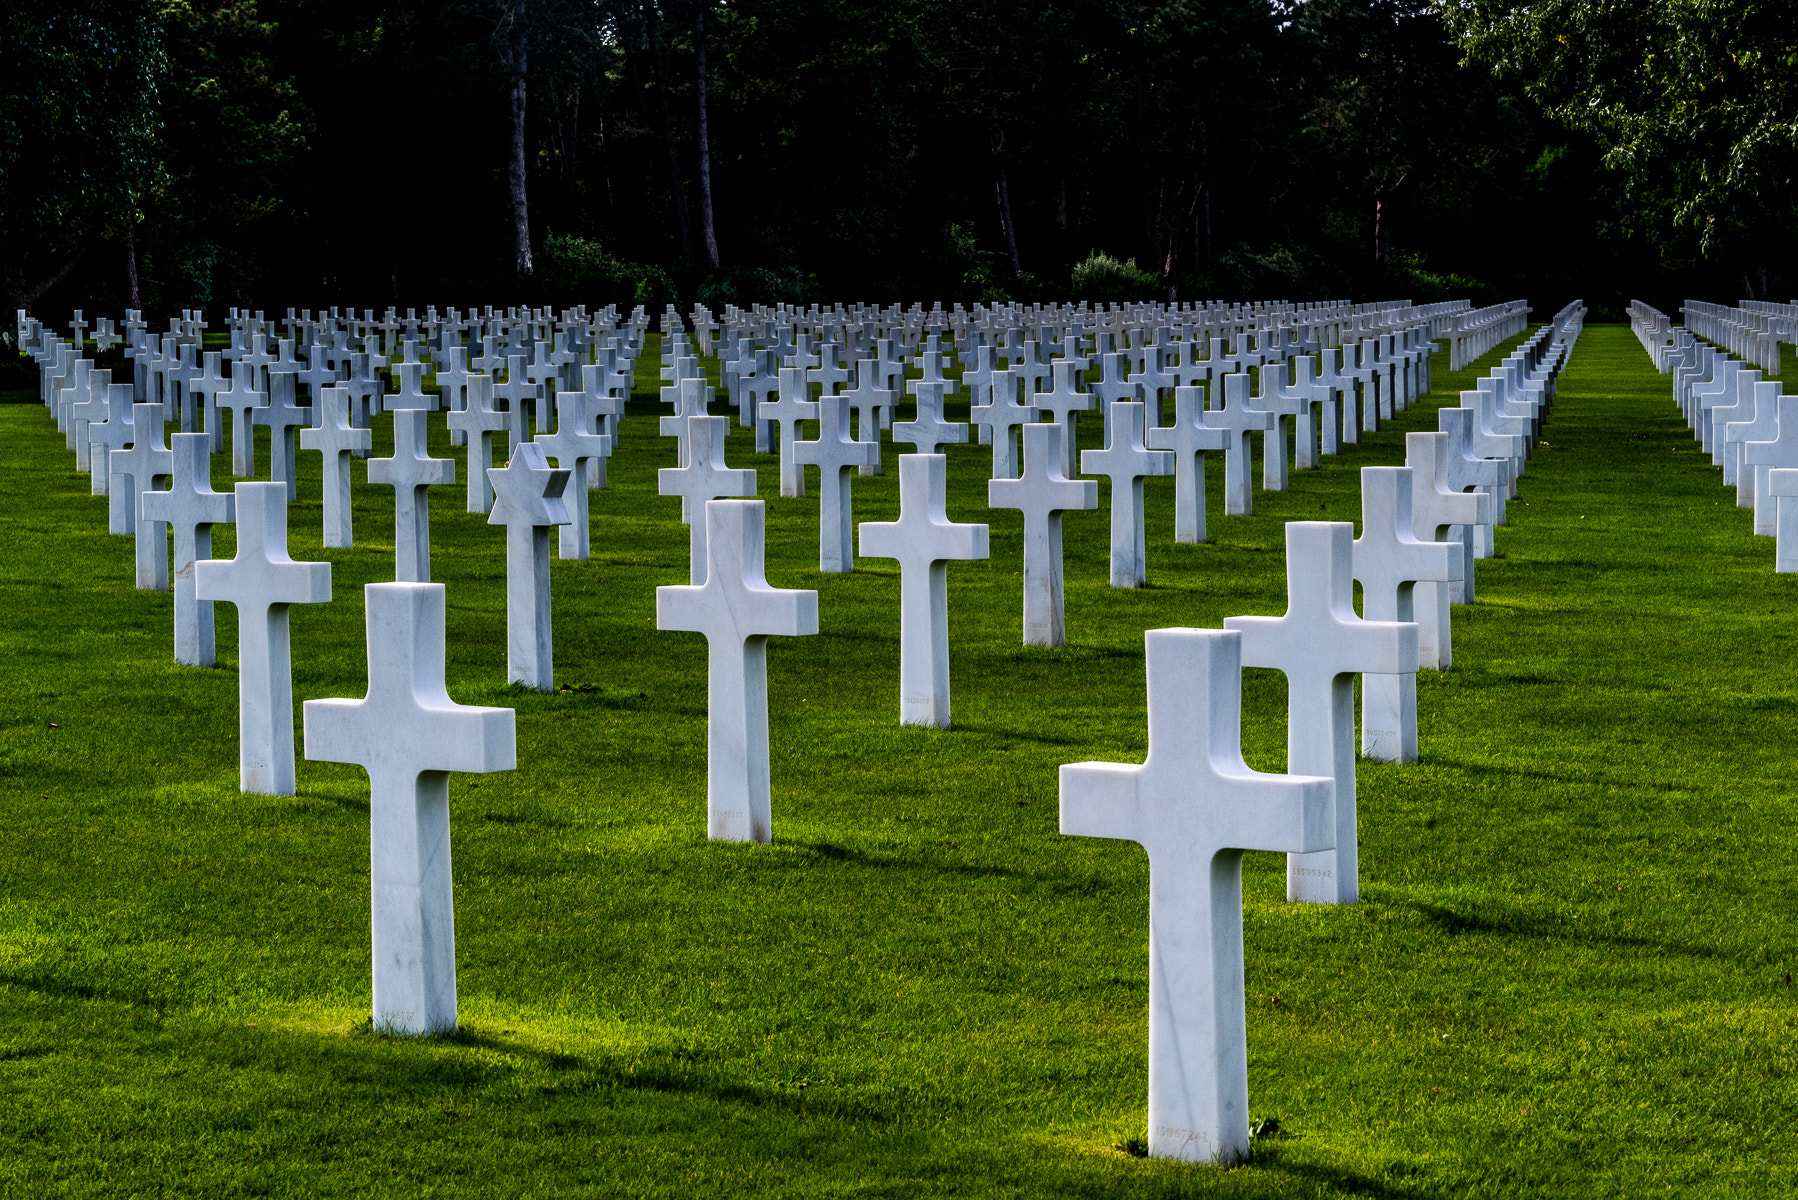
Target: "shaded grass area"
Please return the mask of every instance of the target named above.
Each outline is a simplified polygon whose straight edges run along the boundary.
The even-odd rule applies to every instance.
[[[700,636],[653,631],[653,587],[686,581],[686,532],[654,481],[674,447],[656,434],[652,343],[606,491],[593,494],[593,561],[553,564],[559,693],[535,695],[505,685],[503,530],[463,511],[461,484],[433,496],[433,576],[447,585],[451,695],[518,709],[519,770],[452,781],[462,1033],[448,1039],[393,1041],[368,1032],[368,784],[357,769],[301,761],[296,798],[237,793],[233,610],[219,607],[220,669],[174,667],[169,596],[132,589],[132,554],[34,402],[0,406],[0,1021],[0,1182],[17,1194],[794,1195],[1423,1196],[1788,1194],[1794,1178],[1793,734],[1798,715],[1788,579],[1686,429],[1627,328],[1594,326],[1584,334],[1473,607],[1455,610],[1456,670],[1419,681],[1422,763],[1361,766],[1363,904],[1341,911],[1286,904],[1279,856],[1249,854],[1244,879],[1252,1110],[1284,1131],[1236,1169],[1147,1162],[1124,1149],[1144,1132],[1147,862],[1136,846],[1058,835],[1055,767],[1078,759],[1140,760],[1145,748],[1142,631],[1284,610],[1283,522],[1358,517],[1358,468],[1402,461],[1403,431],[1435,427],[1434,408],[1496,360],[1437,376],[1437,395],[1241,518],[1221,516],[1221,463],[1211,464],[1211,544],[1172,544],[1172,480],[1149,480],[1150,587],[1108,588],[1105,510],[1066,518],[1069,647],[1053,653],[1020,646],[1020,514],[985,508],[986,449],[950,449],[950,517],[992,525],[992,560],[949,568],[956,728],[942,733],[898,728],[896,564],[862,559],[851,577],[817,573],[816,500],[779,499],[774,462],[733,431],[730,462],[756,466],[768,509],[769,581],[820,590],[821,634],[771,646],[774,845],[713,845],[704,839],[705,659]],[[318,455],[303,454],[291,549],[333,563],[335,602],[293,610],[295,701],[364,691],[361,585],[391,578],[392,497],[356,468],[356,548],[321,550]],[[1259,769],[1284,767],[1284,680],[1256,670],[1245,678],[1245,750]],[[854,485],[858,520],[897,516],[896,453]]]

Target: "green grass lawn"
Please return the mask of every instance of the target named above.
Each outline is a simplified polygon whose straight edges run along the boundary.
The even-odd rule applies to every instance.
[[[1058,835],[1056,767],[1079,760],[1140,761],[1146,747],[1143,631],[1284,611],[1283,522],[1358,518],[1358,468],[1402,461],[1403,431],[1435,428],[1434,409],[1498,359],[1437,376],[1436,395],[1240,518],[1221,515],[1222,462],[1211,455],[1210,545],[1172,543],[1172,479],[1149,481],[1149,588],[1107,587],[1107,510],[1067,517],[1068,647],[1050,652],[1021,646],[1021,514],[985,508],[988,449],[951,449],[950,517],[992,525],[992,560],[949,567],[956,727],[944,733],[897,726],[897,564],[863,559],[850,577],[817,573],[817,500],[779,499],[776,466],[737,428],[730,462],[759,468],[773,585],[819,589],[820,635],[772,642],[769,663],[775,842],[763,847],[705,840],[705,649],[700,635],[654,631],[654,587],[687,581],[686,531],[654,483],[675,452],[657,433],[653,339],[606,491],[593,494],[593,561],[553,565],[559,694],[526,694],[505,685],[504,530],[464,511],[462,483],[433,494],[433,572],[449,597],[449,687],[457,701],[517,708],[518,771],[451,781],[462,1031],[452,1038],[394,1041],[369,1031],[368,782],[358,769],[300,761],[298,797],[238,794],[234,610],[218,607],[220,669],[173,665],[170,596],[134,590],[132,539],[116,537],[33,391],[0,413],[0,1184],[9,1195],[1495,1196],[1788,1195],[1798,1183],[1794,732],[1798,707],[1789,579],[1684,428],[1668,387],[1624,326],[1587,329],[1472,608],[1455,609],[1455,671],[1419,680],[1421,763],[1360,766],[1362,904],[1343,909],[1286,904],[1280,855],[1249,854],[1244,880],[1251,1110],[1283,1131],[1232,1169],[1147,1161],[1126,1150],[1145,1126],[1147,863],[1136,845]],[[293,609],[295,703],[365,690],[362,585],[392,579],[392,494],[357,475],[355,549],[321,550],[318,455],[302,453],[293,555],[333,562],[334,602]],[[1284,679],[1255,670],[1245,679],[1244,744],[1251,766],[1284,769]],[[855,481],[858,520],[897,516],[897,456],[889,443],[884,476]]]

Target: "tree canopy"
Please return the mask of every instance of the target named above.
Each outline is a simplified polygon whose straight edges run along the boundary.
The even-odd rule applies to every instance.
[[[775,300],[1323,296],[1498,299],[1525,294],[1548,306],[1582,294],[1601,315],[1637,295],[1667,308],[1688,292],[1780,296],[1790,290],[1798,35],[1784,3],[1695,0],[731,0],[75,0],[51,10],[5,7],[0,157],[0,270],[13,306],[178,307]]]

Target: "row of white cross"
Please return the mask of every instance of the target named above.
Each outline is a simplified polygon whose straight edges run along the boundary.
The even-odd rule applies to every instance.
[[[1357,898],[1353,676],[1363,676],[1365,748],[1382,758],[1415,759],[1415,671],[1449,664],[1447,603],[1470,598],[1475,536],[1453,541],[1451,529],[1489,530],[1552,397],[1552,381],[1577,330],[1577,320],[1541,333],[1441,416],[1442,432],[1407,434],[1407,466],[1363,469],[1363,537],[1345,522],[1287,525],[1288,609],[1283,617],[1230,617],[1224,630],[1154,630],[1147,635],[1150,753],[1142,766],[1090,763],[1062,768],[1062,831],[1141,841],[1151,857],[1150,1152],[1185,1158],[1236,1157],[1248,1146],[1239,863],[1245,849],[1286,851],[1291,899],[1344,904]],[[455,981],[448,833],[447,772],[509,770],[516,760],[513,711],[455,705],[444,686],[444,589],[430,582],[424,487],[453,482],[455,464],[424,455],[423,421],[435,404],[413,372],[398,371],[400,391],[380,400],[395,415],[395,456],[370,461],[370,480],[396,486],[396,582],[366,588],[370,689],[364,700],[308,700],[303,707],[307,757],[362,765],[371,776],[375,1021],[411,1033],[454,1027]],[[234,496],[210,490],[210,432],[178,432],[165,447],[163,403],[131,404],[133,390],[41,339],[35,350],[59,422],[86,405],[93,452],[101,454],[113,512],[137,531],[138,586],[169,588],[164,522],[174,528],[178,658],[212,662],[210,601],[239,607],[241,778],[245,791],[294,791],[288,606],[330,600],[330,564],[293,562],[287,551],[288,482],[238,483]],[[709,643],[708,833],[718,839],[768,841],[772,825],[767,735],[766,639],[818,631],[817,592],[769,587],[764,574],[764,508],[754,495],[754,473],[723,466],[727,418],[706,415],[704,382],[675,373],[678,466],[661,472],[662,493],[680,496],[692,527],[689,585],[657,588],[657,627],[702,632]],[[946,458],[925,452],[900,455],[900,519],[860,525],[861,553],[901,562],[901,720],[949,724],[946,562],[987,555],[987,526],[950,523],[945,514]],[[571,521],[567,495],[574,468],[550,469],[540,438],[516,441],[507,467],[483,470],[496,493],[490,521],[508,526],[508,658],[549,664],[548,528]],[[1068,477],[1061,422],[1024,425],[1022,471],[989,483],[989,502],[1026,514],[1026,623],[1059,621],[1059,513],[1096,504],[1096,484]],[[1082,463],[1114,481],[1113,568],[1141,569],[1140,487],[1150,456],[1143,402],[1116,398],[1106,408],[1107,444]],[[1289,775],[1250,772],[1239,753],[1240,668],[1275,667],[1289,676]],[[326,453],[327,540],[334,492],[347,529],[348,460],[370,437],[352,425],[343,388],[320,388],[327,420],[301,434]],[[876,448],[848,437],[845,396],[823,396],[820,439],[799,442],[841,486]],[[208,558],[211,525],[237,521],[237,557]],[[805,448],[825,441],[859,449],[838,459]],[[482,387],[471,375],[465,412],[483,412]],[[562,426],[589,419],[561,392]],[[1247,374],[1224,374],[1225,391],[1246,390]],[[1364,587],[1364,619],[1352,608],[1355,581]],[[939,448],[927,431],[912,444]],[[1120,532],[1120,509],[1136,524]]]
[[[1657,311],[1638,304],[1632,308],[1632,323],[1655,359],[1659,371],[1672,377],[1673,398],[1701,446],[1721,472],[1723,485],[1734,488],[1737,505],[1753,511],[1752,532],[1757,535],[1776,537],[1775,570],[1782,573],[1798,572],[1798,396],[1783,395],[1781,382],[1762,379],[1762,372],[1728,351],[1700,341],[1690,328],[1671,327]]]

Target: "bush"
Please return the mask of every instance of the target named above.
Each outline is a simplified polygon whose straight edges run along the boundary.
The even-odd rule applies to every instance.
[[[1096,251],[1074,266],[1071,276],[1071,291],[1074,298],[1099,303],[1144,301],[1155,298],[1160,290],[1154,275],[1140,269],[1133,258],[1121,261],[1105,253]]]
[[[584,303],[592,310],[615,304],[624,313],[641,303],[652,313],[657,313],[676,293],[671,279],[661,267],[628,263],[613,256],[599,241],[548,232],[535,258],[535,269],[526,280],[533,304],[546,304],[558,308]]]

